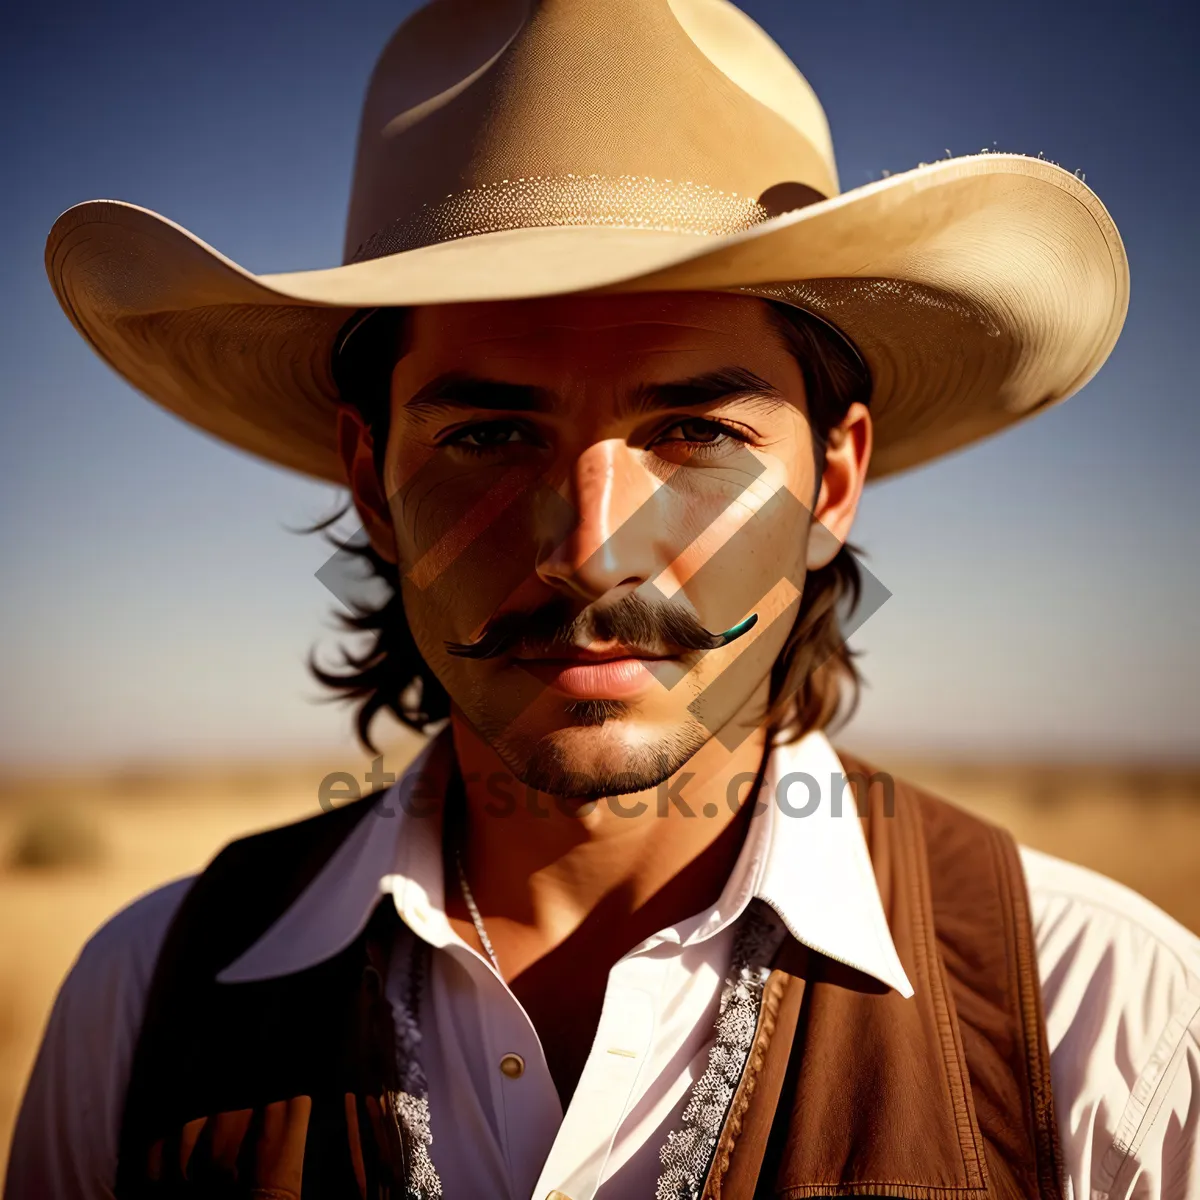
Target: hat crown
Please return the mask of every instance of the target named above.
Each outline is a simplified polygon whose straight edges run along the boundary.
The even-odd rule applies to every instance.
[[[464,237],[516,228],[570,224],[639,227],[715,235],[740,231],[777,214],[837,194],[837,176],[826,117],[809,84],[773,40],[729,0],[435,0],[411,15],[394,34],[376,64],[364,103],[345,244],[345,261],[359,261]]]

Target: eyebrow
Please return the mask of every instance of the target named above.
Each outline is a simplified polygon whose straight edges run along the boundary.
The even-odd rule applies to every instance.
[[[617,415],[630,416],[671,409],[704,407],[721,400],[754,398],[773,407],[788,404],[788,398],[776,387],[743,366],[728,366],[676,381],[661,383],[641,383],[620,398]],[[500,411],[552,412],[559,402],[554,390],[534,385],[491,379],[460,371],[450,371],[440,375],[420,388],[404,405],[405,411],[442,412],[454,409],[470,409]]]

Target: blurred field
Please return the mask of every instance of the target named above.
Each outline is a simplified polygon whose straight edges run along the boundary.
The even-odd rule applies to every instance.
[[[352,770],[362,780],[367,764],[338,761],[283,768],[253,764],[142,766],[98,776],[31,781],[0,777],[0,958],[0,1178],[21,1092],[58,984],[91,931],[130,899],[158,884],[200,868],[222,844],[238,834],[317,813],[319,781],[331,770]],[[1189,927],[1200,931],[1200,768],[1167,770],[1039,765],[999,765],[904,761],[878,754],[876,762],[1008,827],[1022,842],[1097,869],[1141,891]],[[416,747],[415,741],[385,757],[386,768],[397,771]]]

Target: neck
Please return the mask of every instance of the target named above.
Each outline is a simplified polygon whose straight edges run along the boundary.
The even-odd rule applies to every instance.
[[[462,820],[452,824],[447,842],[447,912],[460,928],[470,929],[451,852],[459,850],[473,893],[506,976],[510,978],[574,935],[594,930],[598,953],[615,958],[648,936],[711,906],[718,898],[739,854],[753,805],[744,804],[764,763],[766,729],[756,730],[731,752],[713,737],[677,773],[653,788],[587,805],[527,788],[457,712],[452,719],[455,751],[463,783]]]

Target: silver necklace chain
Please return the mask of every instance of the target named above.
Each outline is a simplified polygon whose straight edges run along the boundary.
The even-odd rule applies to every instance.
[[[498,960],[485,928],[483,921],[470,888],[463,865],[461,851],[456,849],[455,858],[459,880],[464,901],[469,912],[481,944],[489,957],[497,973],[502,975]]]

